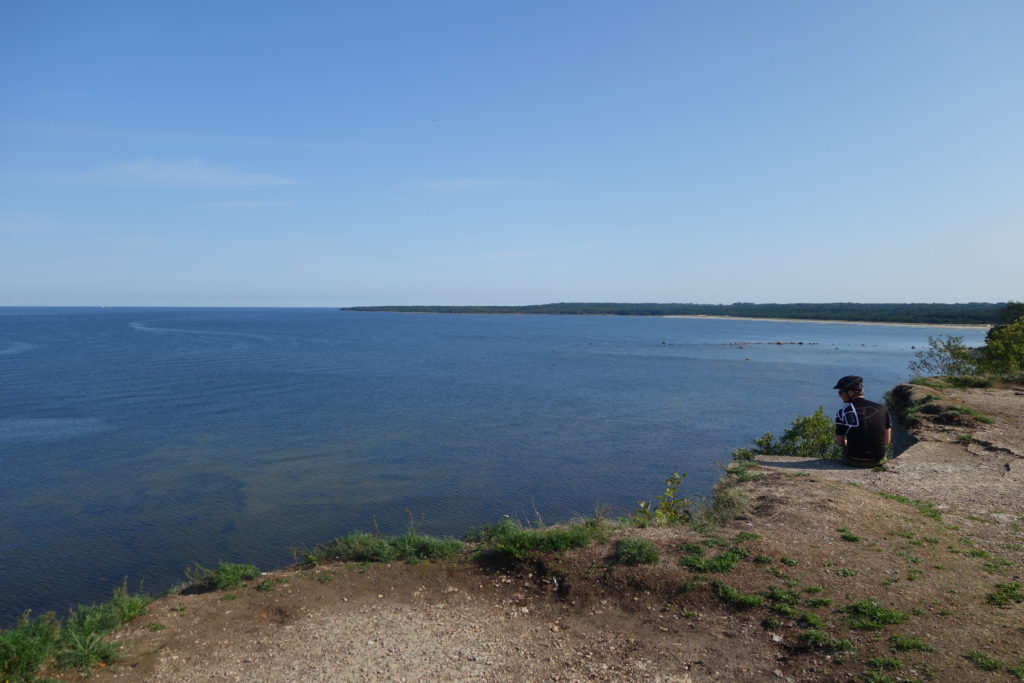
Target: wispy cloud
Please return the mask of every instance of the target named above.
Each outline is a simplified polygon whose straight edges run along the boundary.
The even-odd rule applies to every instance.
[[[295,180],[272,174],[243,172],[232,167],[211,165],[197,159],[181,161],[161,161],[153,159],[144,159],[139,161],[127,162],[64,177],[65,181],[89,184],[121,186],[180,187],[226,187],[282,185],[297,184]]]
[[[232,208],[247,209],[287,206],[295,205],[295,202],[289,201],[261,200],[241,200],[237,201],[228,201],[208,202],[199,205],[208,208],[223,208],[234,209]]]
[[[507,178],[482,178],[465,177],[461,178],[455,178],[414,181],[414,186],[420,189],[441,192],[460,192],[517,187],[533,184],[527,181]]]
[[[35,125],[17,125],[0,122],[0,131],[22,134],[94,138],[140,140],[189,145],[216,145],[300,149],[316,149],[341,151],[366,149],[368,145],[325,140],[234,135],[170,131],[43,126]]]

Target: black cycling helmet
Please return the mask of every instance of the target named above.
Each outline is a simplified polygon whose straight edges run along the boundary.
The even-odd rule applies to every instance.
[[[854,388],[862,388],[863,384],[863,378],[859,376],[849,375],[839,379],[833,389],[836,389],[840,391],[845,391]]]

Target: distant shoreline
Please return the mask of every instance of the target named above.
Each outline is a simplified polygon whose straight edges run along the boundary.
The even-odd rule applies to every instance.
[[[821,319],[776,318],[733,316],[694,315],[664,315],[662,316],[640,316],[645,317],[680,318],[685,319],[703,319],[783,322],[806,323],[837,324],[883,326],[918,327],[934,327],[964,329],[989,329],[993,326],[989,324],[920,323],[902,322],[887,322]]]
[[[986,329],[1004,318],[1008,304],[976,302],[961,304],[917,303],[901,304],[888,303],[866,304],[845,302],[774,304],[735,303],[731,304],[578,302],[554,303],[511,306],[400,305],[347,307],[340,310],[368,312],[412,312],[458,314],[536,314],[559,315],[609,315],[651,317],[708,318],[832,323],[936,326],[966,329]]]

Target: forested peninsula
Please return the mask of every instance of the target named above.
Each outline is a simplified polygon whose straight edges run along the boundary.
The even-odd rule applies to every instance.
[[[947,304],[943,303],[817,303],[760,304],[741,302],[729,304],[655,303],[563,303],[515,306],[362,306],[341,308],[346,311],[478,314],[614,315],[635,316],[696,316],[848,321],[855,322],[937,324],[964,324],[991,325],[1003,320],[1007,304],[980,302]]]

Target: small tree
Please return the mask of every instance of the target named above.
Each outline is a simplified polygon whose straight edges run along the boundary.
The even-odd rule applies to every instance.
[[[933,337],[929,336],[929,343],[927,349],[917,352],[916,356],[917,360],[909,363],[909,370],[919,376],[964,376],[974,374],[978,371],[978,362],[975,351],[963,344],[963,337],[959,336]]]
[[[983,353],[983,363],[986,369],[998,372],[1010,372],[1024,370],[1024,316],[1015,322],[1005,325],[993,330],[986,343]]]

